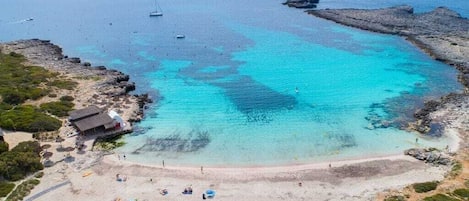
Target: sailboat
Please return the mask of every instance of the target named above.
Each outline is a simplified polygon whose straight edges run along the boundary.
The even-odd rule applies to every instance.
[[[150,17],[163,16],[162,9],[161,9],[156,1],[156,0],[155,1],[155,10],[151,12],[150,13],[149,15]]]

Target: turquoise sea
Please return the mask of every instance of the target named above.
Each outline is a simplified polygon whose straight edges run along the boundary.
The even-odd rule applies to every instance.
[[[412,118],[412,112],[426,100],[435,99],[450,92],[462,90],[456,79],[458,73],[453,68],[433,60],[400,37],[367,32],[343,26],[307,15],[302,10],[285,7],[280,0],[238,1],[203,0],[199,1],[159,0],[164,16],[149,18],[148,13],[153,10],[154,1],[148,0],[84,0],[74,1],[4,0],[0,9],[0,42],[29,38],[49,39],[64,48],[65,55],[77,56],[96,65],[104,65],[126,72],[137,85],[137,93],[149,93],[156,101],[146,112],[146,118],[136,126],[138,131],[125,137],[126,145],[116,151],[126,154],[128,160],[159,165],[163,159],[167,165],[192,166],[247,166],[295,164],[397,154],[410,147],[421,146],[445,147],[449,142],[445,136],[424,138],[399,128]],[[456,10],[464,16],[469,16],[469,9],[464,0],[442,1],[378,0],[339,1],[325,0],[319,4],[319,8],[374,8],[405,4],[414,5],[416,12],[424,12],[439,6],[447,6]],[[177,34],[185,34],[185,39],[176,39]],[[34,21],[24,21],[32,17]]]

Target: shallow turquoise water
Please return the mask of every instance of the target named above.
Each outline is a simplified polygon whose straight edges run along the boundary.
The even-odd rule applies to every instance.
[[[434,71],[446,72],[446,80],[457,75],[445,66],[430,60],[420,53],[404,51],[411,47],[398,38],[361,32],[335,27],[334,32],[350,35],[351,40],[367,47],[351,51],[306,41],[290,33],[234,24],[226,24],[229,28],[254,42],[244,50],[234,52],[230,55],[232,60],[240,63],[239,67],[221,66],[194,66],[190,61],[162,60],[159,71],[145,75],[153,88],[158,89],[164,97],[156,109],[157,115],[145,119],[139,126],[150,128],[144,134],[125,138],[130,144],[119,151],[138,153],[132,156],[137,160],[158,163],[163,160],[170,165],[274,165],[342,159],[367,155],[382,155],[399,153],[406,148],[414,147],[416,135],[392,127],[381,129],[368,129],[370,122],[365,119],[375,112],[386,117],[386,112],[374,110],[370,105],[384,103],[388,100],[400,96],[404,92],[419,96],[429,93],[417,88],[442,87],[428,80],[441,75]],[[449,141],[441,139],[437,140],[420,140],[421,146],[437,146],[443,148]],[[416,104],[403,101],[399,104]]]
[[[216,1],[190,2],[179,0],[158,2],[165,12],[162,18],[148,18],[147,14],[152,1],[99,1],[83,0],[80,4],[70,6],[70,2],[58,1],[38,12],[35,8],[41,1],[20,1],[10,2],[12,6],[0,13],[1,41],[31,37],[49,39],[63,46],[66,54],[81,57],[98,65],[106,65],[128,73],[137,84],[138,92],[147,92],[160,101],[150,107],[144,120],[137,125],[140,131],[125,137],[127,145],[116,151],[128,154],[127,160],[160,164],[163,159],[167,165],[203,166],[239,166],[293,164],[402,153],[405,148],[414,147],[416,135],[397,129],[407,120],[411,119],[412,113],[422,102],[462,88],[456,81],[457,71],[433,60],[399,37],[360,31],[306,15],[302,11],[281,6],[279,1]],[[435,146],[444,148],[449,140],[443,137],[435,139],[420,139],[418,146]],[[325,1],[320,6],[340,7],[349,4]],[[376,7],[376,2],[358,1],[364,7]],[[438,2],[429,2],[416,10],[424,10]],[[20,22],[29,16],[36,18],[32,23]],[[182,40],[175,39],[175,34],[185,34],[186,38]],[[88,13],[79,18],[71,17],[85,11]],[[383,6],[394,5],[397,1],[384,3]],[[454,1],[455,7],[464,1]],[[21,8],[25,12],[13,12]],[[384,128],[372,128],[385,124]]]

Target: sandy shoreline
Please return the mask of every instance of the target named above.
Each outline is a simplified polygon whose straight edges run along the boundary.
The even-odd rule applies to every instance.
[[[402,188],[412,183],[436,180],[442,180],[450,166],[432,166],[417,160],[409,156],[397,155],[349,160],[286,166],[234,168],[230,168],[194,167],[165,167],[144,165],[130,162],[114,153],[106,153],[92,150],[90,145],[84,153],[72,152],[72,160],[62,160],[66,156],[58,154],[54,155],[52,159],[59,162],[53,166],[44,170],[45,174],[40,183],[26,199],[33,200],[57,200],[59,195],[61,200],[130,200],[134,199],[143,200],[200,200],[206,189],[214,189],[217,193],[214,199],[227,200],[342,200],[374,200],[379,192]],[[467,142],[465,137],[459,138],[468,128],[469,123],[464,119],[468,117],[469,110],[457,110],[458,104],[440,109],[433,117],[442,121],[447,129],[445,134],[452,138],[451,151],[459,150],[459,145]],[[48,51],[38,53],[26,52],[26,56],[36,64],[49,65],[49,69],[69,71],[71,69],[56,67],[63,64],[52,58],[41,60]],[[100,94],[97,87],[90,81],[89,89],[83,94],[76,94],[81,97],[78,101],[78,105],[86,106],[95,94]],[[131,118],[136,108],[120,108],[127,119]],[[188,186],[192,186],[193,195],[181,195],[182,190]],[[161,189],[166,189],[170,192],[165,196],[158,194]],[[63,144],[73,144],[74,138],[67,138]],[[49,142],[53,149],[58,148],[59,143]],[[117,173],[120,178],[126,178],[125,182],[116,180]],[[21,49],[25,49],[20,42]]]

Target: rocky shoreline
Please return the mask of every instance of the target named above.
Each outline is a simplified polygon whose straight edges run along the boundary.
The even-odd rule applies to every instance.
[[[340,9],[308,10],[306,13],[322,18],[336,22],[344,25],[375,32],[398,35],[403,37],[424,51],[435,59],[455,67],[460,72],[458,79],[466,89],[461,93],[452,93],[445,96],[438,100],[432,100],[425,103],[424,107],[415,112],[414,116],[417,121],[409,123],[409,129],[417,131],[423,134],[428,133],[434,124],[441,123],[431,117],[433,113],[449,105],[459,108],[469,108],[469,31],[469,20],[460,16],[459,14],[445,7],[439,7],[430,12],[415,14],[412,7],[408,6],[399,6],[388,8],[367,10],[365,9]]]
[[[0,50],[5,53],[13,52],[21,54],[25,56],[28,64],[40,66],[50,71],[57,72],[61,75],[77,81],[82,80],[91,80],[91,83],[84,88],[78,88],[76,91],[77,100],[75,105],[76,109],[82,108],[91,105],[96,105],[103,108],[114,108],[129,122],[137,122],[141,120],[144,114],[145,104],[152,102],[148,95],[149,94],[133,95],[128,94],[135,89],[135,83],[129,81],[130,77],[120,71],[109,69],[103,66],[93,66],[88,62],[81,62],[80,58],[63,55],[62,49],[48,40],[31,39],[29,40],[21,40],[0,44]],[[89,97],[78,94],[88,92],[92,93]]]

